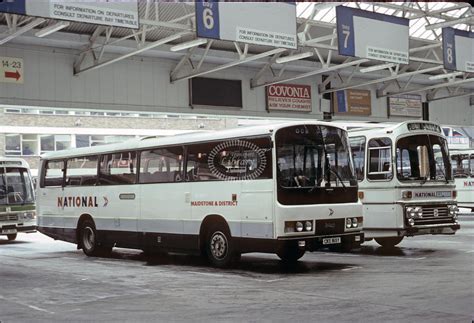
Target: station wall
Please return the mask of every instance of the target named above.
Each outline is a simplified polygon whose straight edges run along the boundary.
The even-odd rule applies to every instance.
[[[78,76],[73,76],[73,63],[78,54],[76,51],[60,48],[21,45],[12,43],[0,47],[0,56],[21,57],[24,61],[24,84],[20,85],[0,83],[0,104],[112,110],[122,110],[221,115],[234,115],[269,118],[274,117],[322,119],[321,100],[316,88],[321,82],[321,76],[312,77],[291,82],[291,83],[312,85],[313,112],[309,113],[267,112],[265,108],[265,91],[263,87],[250,90],[250,80],[258,70],[247,67],[237,67],[206,75],[208,77],[242,80],[243,96],[243,109],[206,108],[190,109],[189,102],[188,81],[178,81],[172,84],[169,79],[170,72],[178,62],[172,60],[146,57],[132,57],[93,71],[86,72]],[[473,125],[473,109],[469,104],[469,99],[465,97],[432,102],[430,109],[430,119],[446,124]],[[388,121],[387,98],[375,98],[376,85],[365,88],[372,91],[372,116],[357,116],[335,115],[333,119],[343,119],[381,121]],[[404,118],[391,118],[390,121],[404,121]]]

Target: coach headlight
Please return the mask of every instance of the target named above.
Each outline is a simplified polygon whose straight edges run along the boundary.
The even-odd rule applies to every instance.
[[[351,228],[352,226],[352,220],[351,218],[347,218],[346,221],[346,228]]]
[[[453,205],[449,205],[448,207],[449,213],[452,217],[457,218],[457,217],[459,210],[459,209],[456,204],[455,206],[453,203]]]
[[[406,210],[406,216],[407,218],[411,218],[415,217],[415,208],[411,207],[407,207]]]
[[[357,228],[358,226],[358,222],[357,218],[352,218],[352,228]]]
[[[24,212],[22,215],[22,219],[25,220],[32,220],[36,218],[36,212],[34,211],[30,212]]]
[[[306,221],[305,224],[305,230],[308,231],[312,231],[312,221]]]
[[[302,232],[303,230],[303,223],[298,221],[297,223],[296,221],[295,228],[297,232]]]
[[[422,207],[415,207],[414,210],[415,217],[417,217],[421,218],[423,215],[423,211]]]
[[[415,221],[414,218],[410,218],[408,219],[408,223],[410,226],[414,226],[415,225]]]

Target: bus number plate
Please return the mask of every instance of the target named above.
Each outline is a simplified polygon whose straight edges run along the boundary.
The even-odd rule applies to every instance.
[[[0,232],[3,234],[13,234],[17,233],[17,229],[4,229]]]
[[[339,237],[333,237],[331,238],[324,238],[323,241],[323,245],[336,244],[342,243],[341,242],[341,238]]]

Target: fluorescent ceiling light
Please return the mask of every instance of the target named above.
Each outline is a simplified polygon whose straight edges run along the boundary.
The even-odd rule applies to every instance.
[[[276,63],[281,64],[288,62],[289,62],[302,59],[313,56],[313,52],[305,52],[297,54],[283,57],[280,57],[275,60]]]
[[[185,42],[175,45],[170,48],[170,51],[174,51],[173,52],[182,50],[198,46],[207,43],[207,39],[198,38],[190,41]]]
[[[386,63],[388,64],[377,65],[364,68],[360,69],[360,72],[363,73],[368,73],[370,72],[382,70],[388,68],[394,67],[396,65],[393,63]]]
[[[435,75],[429,77],[429,80],[436,80],[448,78],[452,77],[461,76],[463,75],[463,72],[455,72],[451,73],[447,73],[443,74]]]
[[[71,23],[66,21],[62,21],[57,23],[46,27],[42,29],[35,33],[35,36],[40,37],[44,37],[53,33],[69,26],[70,24]]]

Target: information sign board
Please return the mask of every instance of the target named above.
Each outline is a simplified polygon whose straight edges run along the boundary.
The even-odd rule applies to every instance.
[[[362,115],[371,115],[371,92],[368,90],[363,90],[350,89],[346,90],[341,90],[333,93],[333,111],[337,114]]]
[[[23,84],[24,80],[23,63],[23,58],[4,57],[0,57],[0,82],[5,83]]]
[[[388,98],[389,116],[402,116],[407,117],[422,118],[422,100],[420,95],[412,94],[405,94],[403,95],[392,96]]]
[[[208,1],[197,1],[195,5],[197,37],[241,42],[245,43],[295,49],[297,48],[296,15],[296,6],[294,2],[230,2]]]
[[[6,1],[0,1],[0,12],[56,19],[111,26],[139,29],[138,4],[138,0],[129,0],[125,1],[117,0],[98,0],[90,1],[68,0],[10,0]]]
[[[266,95],[267,109],[268,111],[277,110],[290,111],[311,112],[312,108],[311,91],[311,85],[289,84],[274,84],[266,87]]]
[[[449,70],[454,70],[466,72],[474,72],[474,32],[455,29],[450,27],[442,28],[443,48],[443,55],[444,67]]]
[[[372,59],[387,62],[409,64],[409,20],[404,18],[376,13],[342,6],[337,6],[336,10],[338,45],[338,50],[340,55]]]

